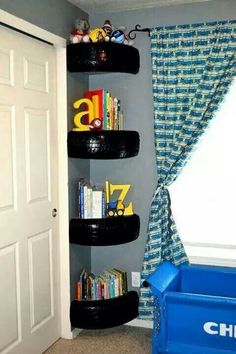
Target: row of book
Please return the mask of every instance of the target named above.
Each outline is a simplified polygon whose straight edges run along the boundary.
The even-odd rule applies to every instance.
[[[94,118],[99,118],[102,122],[102,130],[124,130],[124,124],[123,113],[121,110],[121,105],[120,100],[116,97],[112,96],[110,92],[104,89],[95,89],[91,90],[85,92],[84,97],[90,99],[94,103],[96,115]]]
[[[104,218],[106,215],[105,190],[104,192],[102,185],[101,187],[97,186],[91,186],[90,183],[86,182],[84,178],[80,178],[78,182],[78,217],[84,219],[93,219],[91,218],[97,219]]]
[[[84,268],[79,276],[79,280],[76,285],[76,298],[78,301],[85,300],[99,300],[108,299],[123,295],[128,292],[127,277],[127,272],[117,268],[112,268],[110,269],[104,270],[102,274],[98,275],[94,275],[93,273],[87,273]]]

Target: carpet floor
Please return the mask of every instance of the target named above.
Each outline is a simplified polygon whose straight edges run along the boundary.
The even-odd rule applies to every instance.
[[[78,337],[73,340],[60,339],[43,354],[90,354],[94,353],[103,354],[151,354],[151,338],[152,330],[144,328],[134,327],[124,325],[116,327],[102,330],[82,330]]]

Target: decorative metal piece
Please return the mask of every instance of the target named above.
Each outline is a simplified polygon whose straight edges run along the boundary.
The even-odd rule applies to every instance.
[[[150,28],[141,28],[141,27],[138,23],[133,30],[132,30],[128,33],[128,37],[133,40],[134,39],[136,38],[136,34],[135,33],[132,37],[131,34],[131,33],[136,32],[147,32],[150,37]]]

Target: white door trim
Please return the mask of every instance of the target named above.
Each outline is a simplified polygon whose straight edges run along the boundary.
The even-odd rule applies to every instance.
[[[15,16],[7,12],[0,9],[0,21],[5,24],[19,30],[43,40],[53,44],[53,45],[57,47],[58,46],[64,48],[66,48],[66,41],[65,39],[43,29],[33,24]]]
[[[72,335],[69,317],[70,301],[70,279],[69,256],[69,236],[68,232],[69,228],[68,207],[68,174],[67,151],[67,94],[66,90],[67,86],[66,71],[66,40],[43,29],[17,17],[0,9],[0,22],[21,31],[53,44],[56,50],[57,62],[57,116],[58,122],[57,126],[58,144],[58,165],[59,177],[58,216],[59,229],[60,251],[59,259],[60,263],[60,309],[61,337],[71,339]]]

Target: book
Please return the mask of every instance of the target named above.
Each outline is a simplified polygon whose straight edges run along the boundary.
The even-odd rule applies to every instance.
[[[85,211],[85,216],[86,214],[85,218],[89,219],[93,217],[92,214],[93,216],[93,210],[92,195],[93,191],[91,185],[87,185],[86,194],[86,201],[85,206],[86,210]]]
[[[87,287],[86,283],[87,271],[86,273],[85,269],[82,269],[82,270],[80,274],[79,281],[81,285],[80,286],[80,296],[81,300],[86,300],[87,298]]]
[[[118,130],[118,99],[115,97],[114,96],[113,103],[113,128],[114,130]]]
[[[116,297],[120,295],[120,291],[119,276],[117,272],[114,269],[110,268],[112,269],[108,269],[108,270],[113,277],[114,285],[114,296]]]
[[[114,268],[112,268],[111,271],[112,272],[115,274],[117,281],[116,280],[117,285],[116,283],[117,289],[117,296],[119,296],[123,294],[123,287],[122,276],[121,272],[120,272]]]
[[[103,196],[104,192],[101,190],[93,190],[91,195],[92,197],[92,218],[98,219],[103,217]]]
[[[80,178],[78,181],[77,188],[77,201],[78,201],[77,205],[77,209],[78,217],[81,218],[81,188],[82,186],[85,182],[84,178]]]
[[[80,189],[80,194],[79,198],[80,204],[80,218],[82,218],[83,220],[84,216],[84,212],[85,208],[84,204],[85,196],[85,189],[86,183],[85,180],[82,184],[81,182]]]
[[[128,289],[127,273],[127,272],[117,268],[115,268],[113,269],[121,274],[122,284],[122,294],[123,294],[127,293]]]
[[[108,91],[106,90],[104,90],[103,101],[103,129],[105,130],[109,129],[107,127],[107,103]]]
[[[113,274],[108,270],[104,270],[104,275],[107,277],[109,285],[109,298],[112,298],[116,296],[115,287],[115,275]]]
[[[106,129],[109,130],[111,129],[111,95],[107,90],[106,95],[106,118],[105,116],[106,122]]]
[[[76,298],[79,302],[81,299],[81,284],[82,283],[78,282],[76,284]]]
[[[89,90],[84,93],[84,97],[89,99],[93,102],[94,108],[94,118],[99,118],[102,122],[102,126],[103,128],[104,112],[104,100],[105,90],[103,89],[92,89],[94,90]]]

